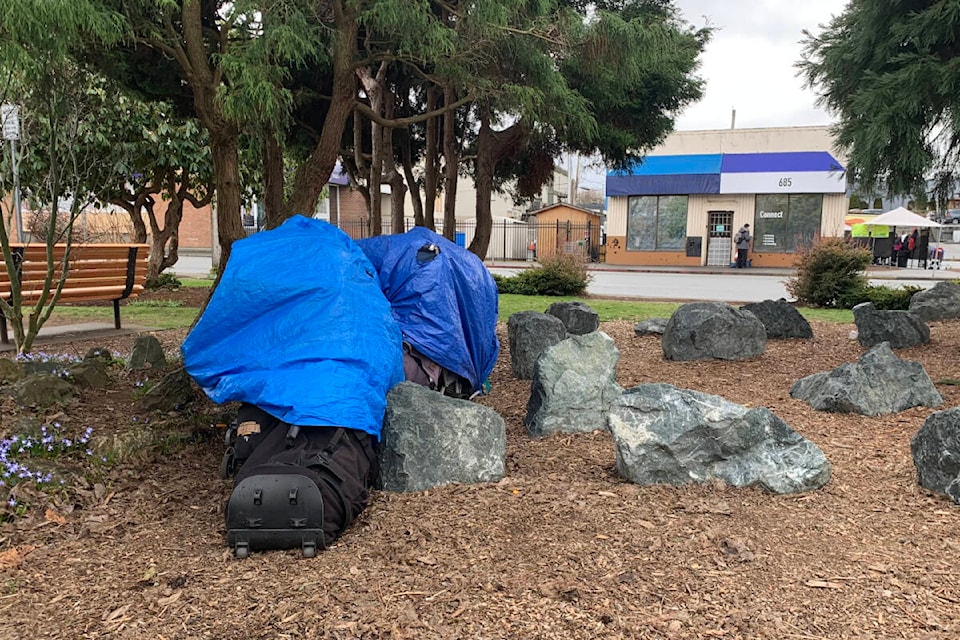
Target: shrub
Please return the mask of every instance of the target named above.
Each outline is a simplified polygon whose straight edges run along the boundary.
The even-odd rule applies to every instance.
[[[922,286],[908,286],[900,288],[893,288],[881,285],[867,285],[861,288],[842,294],[838,301],[838,306],[851,309],[858,304],[865,302],[872,302],[877,309],[886,310],[908,310],[911,299],[916,292],[923,290]]]
[[[175,274],[168,272],[161,273],[155,278],[148,279],[145,283],[145,288],[152,291],[165,289],[176,290],[182,286],[182,282],[177,278]]]
[[[837,307],[842,297],[867,287],[866,267],[872,262],[872,254],[869,249],[853,245],[840,238],[827,238],[818,241],[800,254],[796,263],[797,275],[787,281],[786,289],[801,304],[819,307]]]
[[[525,295],[562,296],[575,296],[584,294],[590,279],[586,264],[580,256],[565,254],[559,254],[542,260],[540,267],[527,269],[515,276],[508,277],[493,275],[500,293]]]

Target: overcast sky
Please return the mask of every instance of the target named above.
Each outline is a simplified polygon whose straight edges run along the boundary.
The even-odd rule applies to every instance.
[[[716,29],[702,57],[700,76],[706,80],[705,96],[701,101],[687,108],[678,118],[676,130],[730,128],[731,110],[736,109],[736,128],[830,124],[831,117],[815,105],[816,95],[812,90],[805,89],[794,65],[800,58],[803,28],[816,33],[846,6],[843,0],[673,0],[686,22],[698,27],[708,24]]]

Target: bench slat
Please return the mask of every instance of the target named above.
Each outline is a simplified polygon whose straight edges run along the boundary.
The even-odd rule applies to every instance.
[[[59,303],[100,301],[113,301],[115,328],[120,329],[119,300],[136,297],[145,290],[149,244],[105,244],[101,245],[75,245],[71,247],[69,268],[59,299]],[[17,252],[20,260],[20,282],[22,303],[33,304],[40,299],[47,274],[47,247],[43,245],[30,245],[14,244],[10,247]],[[66,251],[65,245],[56,245],[52,251],[55,260],[54,271],[54,285],[58,282],[63,271],[60,264]],[[5,269],[0,264],[0,296],[9,299],[11,292],[10,281]],[[0,341],[8,343],[6,320],[0,315]]]
[[[73,280],[86,278],[90,277],[94,278],[105,277],[125,279],[128,271],[127,267],[125,266],[98,266],[94,268],[76,267],[70,269],[68,280]],[[27,269],[22,271],[20,281],[24,283],[32,281],[43,281],[46,277],[46,270]],[[142,268],[135,268],[134,272],[135,280],[139,277],[145,278],[146,274],[146,267]],[[58,279],[62,273],[57,269],[53,275],[54,279]],[[7,285],[10,281],[5,278],[1,281]]]
[[[60,303],[88,301],[109,301],[121,299],[125,288],[124,286],[114,286],[112,287],[96,287],[81,289],[64,290],[59,300]],[[39,299],[41,291],[37,290],[25,291],[21,300],[26,303],[34,303]],[[128,298],[133,298],[143,291],[143,287],[136,287],[135,285],[134,290]]]

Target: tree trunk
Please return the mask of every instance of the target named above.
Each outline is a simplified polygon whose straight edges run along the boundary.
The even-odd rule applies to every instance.
[[[411,137],[408,130],[399,132],[402,137],[402,164],[403,172],[409,191],[414,217],[414,226],[424,226],[424,209],[419,185],[413,172],[413,166],[411,144]]]
[[[164,227],[160,228],[152,208],[149,212],[151,223],[151,247],[148,261],[147,280],[155,280],[164,269],[175,264],[178,257],[178,232],[180,220],[182,219],[183,201],[175,192],[169,201],[164,217]],[[166,248],[169,242],[171,245],[170,249]]]
[[[488,106],[483,106],[480,115],[480,124],[477,141],[476,168],[474,177],[476,201],[475,206],[476,225],[474,237],[469,246],[469,250],[483,260],[486,254],[492,230],[491,199],[493,188],[493,180],[496,164],[493,153],[494,140],[490,122],[490,111]]]
[[[263,145],[264,196],[265,212],[264,228],[271,229],[277,227],[284,221],[283,210],[284,196],[283,192],[284,180],[283,150],[275,135],[267,133]]]
[[[229,257],[232,243],[244,236],[241,217],[238,147],[238,126],[227,119],[223,112],[218,95],[220,87],[220,76],[211,67],[211,53],[203,36],[204,26],[200,0],[184,0],[182,7],[182,30],[185,58],[179,60],[192,91],[195,110],[198,118],[209,133],[211,154],[216,178],[216,220],[220,259],[218,267],[221,271]]]
[[[299,166],[295,174],[292,197],[283,209],[285,218],[300,212],[307,215],[315,209],[319,196],[329,179],[335,166],[347,120],[353,109],[353,102],[356,96],[356,80],[354,74],[354,58],[357,47],[357,23],[354,11],[341,6],[336,10],[334,43],[332,52],[333,88],[330,107],[325,119],[318,142],[307,160]]]
[[[483,105],[480,110],[480,125],[478,133],[474,180],[476,188],[476,232],[468,250],[482,259],[486,256],[492,230],[491,200],[495,173],[499,163],[517,147],[527,144],[530,130],[524,123],[518,122],[502,131],[493,131],[491,127],[491,113],[489,105]]]
[[[369,230],[371,236],[378,236],[382,234],[382,196],[380,187],[383,175],[384,157],[384,127],[371,120],[370,124],[371,138],[371,158],[368,179],[369,203]],[[370,103],[370,107],[375,113],[382,114],[384,102],[382,87],[380,81],[381,74],[385,73],[386,67],[385,63],[381,65],[376,78],[372,76],[367,68],[357,69],[357,74]],[[358,118],[360,114],[355,114],[354,118]]]
[[[128,211],[133,229],[133,242],[142,244],[147,242],[147,233],[145,224],[141,213],[145,208],[150,216],[155,202],[152,196],[148,196],[140,198],[138,197],[132,209]]]
[[[211,135],[210,145],[216,178],[216,192],[217,198],[216,211],[220,257],[218,269],[222,271],[229,258],[233,242],[244,237],[240,209],[239,166],[237,139],[236,135]]]
[[[406,232],[404,204],[407,188],[402,175],[398,170],[394,150],[394,138],[395,130],[391,127],[381,127],[381,153],[385,179],[391,187],[391,233],[398,234]],[[396,114],[396,97],[385,82],[385,74],[386,68],[384,65],[382,74],[378,74],[377,80],[380,90],[383,113],[387,119],[393,119]]]
[[[456,199],[459,163],[459,157],[456,134],[456,110],[450,109],[444,113],[443,142],[443,147],[445,167],[444,196],[443,236],[452,241],[455,241],[456,221]],[[456,101],[455,89],[449,84],[443,88],[445,104],[449,105]]]
[[[407,189],[403,176],[394,168],[389,175],[389,182],[391,186],[391,209],[392,233],[397,234],[406,232],[406,226],[404,212],[405,197]]]
[[[438,169],[438,143],[440,120],[439,116],[426,120],[425,127],[424,181],[424,223],[430,230],[435,230],[435,210],[437,187],[439,182]],[[427,90],[427,111],[431,112],[436,110],[439,100],[439,91],[434,85]]]
[[[142,212],[145,208],[153,206],[154,202],[153,198],[150,192],[143,192],[135,195],[129,200],[118,198],[111,199],[110,203],[121,207],[127,212],[133,231],[131,241],[135,243],[147,243],[147,233],[145,224],[143,220]]]

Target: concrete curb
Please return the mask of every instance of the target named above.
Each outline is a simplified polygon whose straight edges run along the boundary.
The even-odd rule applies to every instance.
[[[665,267],[648,266],[610,265],[593,263],[587,266],[588,271],[640,273],[696,274],[703,275],[741,275],[791,277],[796,276],[796,270],[789,268],[781,268],[759,267],[740,270],[733,268],[664,266]],[[960,278],[960,265],[956,268],[948,268],[935,270],[914,268],[894,268],[886,267],[867,269],[869,279],[888,280],[947,280]],[[490,269],[526,269],[540,267],[539,263],[523,261],[488,261],[484,263]]]

